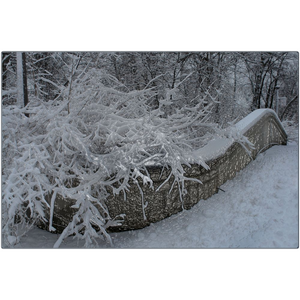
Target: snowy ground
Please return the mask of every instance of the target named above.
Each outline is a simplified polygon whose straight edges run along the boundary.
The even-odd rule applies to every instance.
[[[140,230],[112,234],[115,248],[297,248],[299,244],[298,236],[299,222],[298,214],[299,210],[298,201],[298,141],[290,141],[287,146],[275,146],[261,154],[232,180],[227,182],[221,187],[225,192],[220,191],[206,201],[202,200],[190,210],[184,211],[162,221]],[[32,229],[14,248],[52,248],[58,236],[39,229]],[[69,237],[61,246],[61,248],[81,248],[83,243]],[[111,246],[99,240],[99,248],[108,248]]]

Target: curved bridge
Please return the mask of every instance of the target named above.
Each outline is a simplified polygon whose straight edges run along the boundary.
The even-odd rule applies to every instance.
[[[231,138],[213,140],[204,147],[198,150],[199,155],[201,155],[209,166],[209,171],[198,165],[194,165],[190,168],[186,168],[185,176],[199,179],[203,184],[193,181],[186,181],[185,186],[187,193],[184,197],[183,205],[184,209],[189,209],[202,199],[206,199],[218,192],[220,186],[228,180],[233,178],[242,169],[256,157],[258,153],[266,150],[274,145],[286,145],[287,141],[287,135],[274,111],[270,109],[259,109],[250,114],[235,125],[238,132],[246,137],[254,145],[254,149],[247,149],[239,143],[233,142]],[[133,183],[130,190],[127,194],[127,201],[124,200],[122,195],[112,197],[108,199],[107,203],[111,217],[113,218],[121,213],[126,214],[125,220],[122,226],[112,230],[123,230],[138,229],[182,211],[182,203],[180,199],[178,188],[174,186],[170,194],[169,192],[173,180],[169,180],[157,193],[146,186],[141,185],[144,195],[144,201],[148,201],[148,205],[145,209],[146,221],[143,216],[140,191]],[[151,176],[155,190],[165,181],[169,174],[165,171],[161,177],[161,168],[157,167],[148,169]]]
[[[242,143],[233,142],[232,137],[224,138],[219,138],[211,141],[204,147],[196,151],[206,162],[210,169],[206,170],[201,166],[194,164],[191,168],[185,167],[185,176],[199,179],[203,184],[193,181],[185,181],[185,187],[187,192],[183,198],[183,204],[180,198],[178,187],[174,186],[171,192],[169,193],[171,186],[172,180],[169,180],[158,192],[154,192],[166,179],[169,175],[167,169],[161,174],[162,170],[161,167],[149,167],[148,171],[153,181],[154,190],[140,183],[144,196],[144,202],[148,201],[148,205],[143,211],[140,191],[136,185],[132,184],[130,189],[127,193],[127,200],[124,201],[123,195],[116,195],[108,198],[106,204],[109,210],[110,216],[113,218],[121,214],[127,214],[121,227],[111,227],[111,231],[116,231],[139,229],[177,213],[185,209],[189,209],[202,199],[206,199],[218,192],[220,186],[228,180],[232,178],[261,152],[266,150],[274,145],[286,145],[287,141],[287,135],[274,111],[270,109],[259,109],[250,114],[235,125],[236,133],[241,136],[245,136],[255,147],[249,148],[245,147]],[[53,224],[60,233],[72,218],[72,209],[68,208],[66,201],[61,197],[57,197],[54,211]]]

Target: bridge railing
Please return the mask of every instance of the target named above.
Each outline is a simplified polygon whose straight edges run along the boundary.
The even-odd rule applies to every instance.
[[[252,147],[242,142],[234,142],[232,138],[221,138],[210,141],[205,147],[197,150],[197,154],[201,156],[209,166],[209,170],[195,164],[189,168],[185,166],[185,176],[189,178],[196,178],[202,182],[190,181],[185,182],[186,192],[181,199],[179,190],[176,185],[172,187],[172,179],[165,183],[156,193],[155,191],[169,176],[168,170],[164,170],[160,167],[155,166],[147,168],[153,182],[154,190],[140,183],[143,193],[143,202],[148,203],[147,207],[143,209],[141,199],[141,192],[138,186],[132,183],[130,189],[127,193],[126,202],[122,194],[111,196],[107,199],[106,203],[111,217],[114,218],[121,214],[126,214],[123,225],[112,230],[124,230],[139,229],[177,213],[185,209],[189,209],[202,199],[206,199],[218,192],[220,186],[229,180],[235,177],[237,173],[253,160],[261,152],[266,150],[274,145],[285,145],[287,142],[287,135],[280,121],[274,111],[269,109],[261,109],[253,112],[235,125],[236,133],[242,137],[246,137],[251,144],[252,142]],[[74,211],[66,206],[66,200],[58,196],[55,202],[55,208],[53,220],[54,225],[58,230],[66,226],[71,219]]]

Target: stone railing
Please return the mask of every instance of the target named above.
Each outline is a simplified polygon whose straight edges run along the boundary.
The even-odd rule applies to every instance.
[[[273,145],[285,145],[287,141],[287,135],[274,111],[269,109],[261,109],[253,112],[235,125],[236,133],[246,137],[254,145],[253,149],[246,146],[242,143],[234,142],[232,137],[216,139],[211,141],[204,147],[195,152],[204,159],[211,169],[207,170],[201,166],[194,164],[190,168],[185,167],[185,176],[189,178],[198,178],[203,184],[193,181],[185,180],[185,188],[187,191],[183,197],[183,202],[181,201],[178,188],[175,184],[171,190],[171,186],[173,182],[172,178],[159,189],[159,191],[155,192],[158,187],[164,182],[169,175],[167,170],[162,171],[161,167],[149,167],[148,170],[153,182],[154,190],[140,183],[140,186],[143,191],[144,203],[148,203],[147,207],[143,209],[141,199],[141,193],[138,187],[133,182],[130,189],[127,193],[127,201],[121,194],[109,197],[106,203],[111,217],[114,218],[122,213],[126,215],[122,226],[113,228],[110,230],[129,230],[142,228],[179,212],[185,209],[189,209],[202,199],[206,199],[218,192],[220,186],[228,180],[233,178],[236,174],[255,158],[259,152],[265,151]],[[66,205],[66,200],[58,196],[55,203],[54,220],[54,225],[59,231],[71,221],[72,212]]]
[[[257,156],[258,153],[266,150],[272,146],[279,144],[284,145],[287,141],[287,135],[274,111],[267,109],[261,109],[252,113],[235,125],[237,132],[245,136],[254,145],[254,149],[246,148],[241,143],[233,142],[231,138],[225,139],[225,138],[213,140],[204,147],[198,150],[198,154],[204,159],[211,169],[207,170],[201,166],[197,165],[185,169],[185,176],[199,179],[203,184],[193,181],[186,181],[185,186],[187,193],[183,198],[183,203],[181,202],[178,188],[175,184],[170,194],[169,192],[173,181],[169,180],[157,193],[155,190],[165,181],[169,174],[166,170],[161,177],[161,167],[153,167],[148,170],[153,181],[154,190],[146,186],[142,186],[144,197],[144,202],[148,201],[148,205],[145,209],[146,220],[144,220],[140,192],[133,183],[127,195],[127,201],[124,200],[122,195],[115,196],[108,199],[107,204],[111,217],[114,217],[122,213],[126,214],[125,222],[118,230],[125,230],[142,228],[150,224],[161,220],[179,212],[183,209],[189,209],[202,199],[207,199],[218,191],[219,187],[228,180],[234,178],[236,173],[242,169]]]

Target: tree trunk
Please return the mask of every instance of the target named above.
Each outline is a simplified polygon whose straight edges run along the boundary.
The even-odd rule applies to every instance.
[[[282,120],[284,116],[284,115],[287,111],[288,109],[291,105],[298,97],[298,95],[294,97],[288,104],[285,108],[283,112],[280,117],[280,120]]]
[[[26,56],[24,52],[17,52],[17,101],[19,106],[21,107],[25,107],[28,103],[28,97],[27,82],[26,61]],[[30,116],[26,114],[24,114],[28,117]]]
[[[27,81],[27,77],[26,60],[26,55],[24,51],[22,54],[23,73],[23,91],[24,103],[24,107],[28,104],[29,100],[28,101],[28,96]]]

